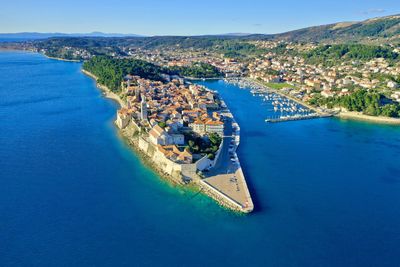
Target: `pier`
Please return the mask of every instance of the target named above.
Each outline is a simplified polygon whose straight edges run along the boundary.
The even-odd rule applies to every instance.
[[[329,117],[333,115],[327,114],[321,114],[313,113],[315,114],[301,115],[283,116],[275,118],[269,118],[265,120],[266,122],[273,123],[290,121],[303,120],[309,119],[320,118]]]

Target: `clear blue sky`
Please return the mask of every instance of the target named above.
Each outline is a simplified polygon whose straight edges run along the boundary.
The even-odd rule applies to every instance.
[[[239,32],[254,33],[277,33],[309,26],[345,21],[361,20],[373,17],[400,13],[400,0],[318,0],[307,1],[301,0],[204,0],[200,1],[178,0],[110,0],[106,1],[98,0],[24,0],[4,0],[0,5],[0,32],[4,33],[29,31],[42,32],[63,32],[70,33],[99,31],[111,33],[132,33],[148,35],[195,35]]]

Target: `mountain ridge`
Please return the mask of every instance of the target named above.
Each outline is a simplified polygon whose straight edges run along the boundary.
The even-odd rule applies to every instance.
[[[221,38],[251,40],[276,40],[300,42],[334,43],[341,42],[349,42],[372,43],[378,44],[392,42],[390,41],[400,42],[400,14],[386,16],[372,18],[361,21],[347,21],[308,27],[281,33],[274,34],[252,33],[239,33],[209,34],[188,36],[170,35],[148,36],[133,34],[109,33],[96,32],[88,33],[46,33],[32,32],[10,33],[0,33],[0,39],[12,39],[39,40],[51,38],[86,37],[136,38],[161,40],[175,38],[179,40],[183,38],[199,39],[200,38]]]

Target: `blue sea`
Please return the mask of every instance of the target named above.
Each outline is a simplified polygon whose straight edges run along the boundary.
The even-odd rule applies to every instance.
[[[80,72],[81,64],[48,59],[38,54],[22,52],[0,52],[0,266],[400,266],[400,127],[334,119],[320,119],[271,124],[263,122],[269,112],[260,98],[252,96],[250,92],[220,81],[208,81],[200,83],[220,92],[241,126],[241,142],[238,152],[256,207],[255,213],[245,216],[240,216],[221,208],[208,198],[166,183],[142,163],[119,136],[112,122],[117,108],[116,103],[102,97],[94,82]]]

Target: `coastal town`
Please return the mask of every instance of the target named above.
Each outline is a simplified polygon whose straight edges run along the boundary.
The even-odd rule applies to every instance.
[[[397,77],[400,73],[400,64],[392,65],[383,58],[377,58],[364,62],[357,60],[349,60],[338,65],[326,66],[322,64],[308,64],[305,59],[297,56],[293,56],[286,54],[268,53],[261,58],[256,59],[254,63],[249,64],[249,77],[268,83],[281,83],[280,87],[287,93],[305,102],[311,100],[315,95],[319,95],[324,98],[349,95],[357,89],[360,88],[368,90],[380,88],[389,94],[390,98],[395,101],[400,101],[400,97],[399,84],[387,77]],[[257,45],[271,47],[278,46],[280,43],[266,42],[258,42]],[[302,45],[288,44],[286,48],[289,50],[296,49],[304,49]],[[307,45],[307,49],[312,49],[317,47]],[[399,53],[399,47],[393,51]]]
[[[400,0],[272,1],[261,0],[245,1],[160,1],[154,0],[86,1],[19,0],[2,2],[0,16],[0,226],[0,267],[51,266],[106,267],[111,266],[182,267],[400,267]]]
[[[255,41],[249,43],[268,52],[247,59],[230,57],[225,54],[221,54],[192,50],[181,52],[165,50],[128,50],[131,57],[146,60],[158,64],[172,66],[188,66],[194,62],[200,61],[217,67],[229,81],[234,81],[238,78],[247,80],[247,84],[252,86],[256,83],[261,86],[293,98],[300,103],[309,105],[323,112],[327,112],[333,115],[342,115],[343,117],[352,115],[356,118],[366,118],[374,116],[399,117],[400,89],[400,63],[383,57],[376,57],[366,60],[346,58],[336,62],[329,62],[309,60],[302,55],[319,48],[314,44],[306,44],[278,41]],[[339,101],[359,91],[374,92],[379,94],[379,105],[386,105],[387,109],[380,112],[371,108],[356,107],[352,109],[347,105],[342,105]],[[393,56],[397,58],[400,48],[394,46],[392,50]],[[389,119],[388,122],[397,122],[396,119]],[[358,115],[354,112],[349,111],[358,111]]]
[[[400,117],[400,64],[399,60],[400,45],[394,42],[386,45],[340,44],[325,45],[309,42],[296,42],[277,40],[250,40],[248,41],[233,41],[212,46],[194,46],[169,45],[160,47],[149,47],[132,44],[122,44],[116,48],[110,47],[102,47],[102,51],[110,57],[142,60],[165,68],[176,69],[185,69],[200,63],[214,67],[219,71],[220,75],[211,74],[204,78],[221,77],[229,79],[234,78],[250,80],[284,95],[292,97],[301,104],[306,104],[318,109],[327,110],[330,114],[348,116],[352,115],[356,118],[362,116],[396,118]],[[62,46],[58,53],[82,60],[88,60],[96,55],[82,47]],[[356,99],[374,98],[374,103],[353,104],[349,102],[360,102]],[[47,55],[49,49],[41,48],[32,48]],[[203,78],[202,75],[192,75],[196,78]],[[224,44],[228,48],[221,48]]]
[[[149,160],[151,164],[163,176],[177,184],[197,184],[200,190],[214,199],[223,206],[236,211],[247,213],[252,211],[254,207],[236,151],[240,138],[240,129],[226,105],[217,93],[202,86],[186,82],[182,77],[164,75],[165,82],[148,80],[135,75],[126,75],[121,85],[121,92],[113,97],[120,103],[121,107],[117,112],[116,124],[123,134],[134,147]],[[95,78],[91,73],[83,71],[87,74]]]

